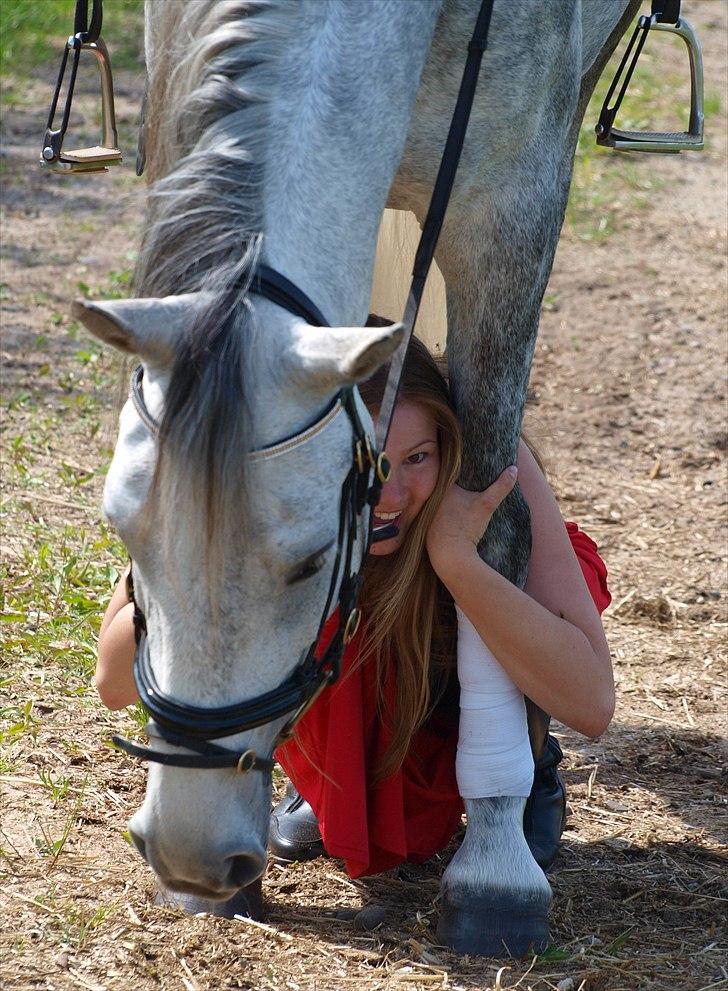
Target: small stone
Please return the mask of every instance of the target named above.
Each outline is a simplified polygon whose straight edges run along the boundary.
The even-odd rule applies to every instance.
[[[383,905],[372,904],[367,906],[359,911],[354,918],[354,924],[357,929],[368,931],[373,931],[385,922],[386,911]]]
[[[69,954],[66,952],[61,952],[56,958],[56,963],[59,968],[64,969],[68,969],[69,963]]]
[[[556,987],[557,991],[574,991],[575,987],[575,983],[573,977],[567,977],[557,983]]]
[[[335,919],[342,921],[352,921],[356,917],[360,910],[356,908],[348,907],[342,907],[344,908],[337,909],[335,913]]]

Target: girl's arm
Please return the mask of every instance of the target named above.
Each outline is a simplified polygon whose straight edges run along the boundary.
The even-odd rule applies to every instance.
[[[599,615],[587,587],[551,489],[526,446],[521,444],[518,462],[518,479],[531,512],[532,547],[527,584],[522,592],[479,558],[476,545],[494,510],[511,489],[516,477],[505,472],[485,493],[471,493],[454,486],[445,498],[428,535],[428,550],[434,568],[458,604],[515,684],[545,711],[586,736],[598,736],[607,728],[614,711],[614,687],[610,654]]]
[[[96,687],[102,702],[110,709],[121,709],[139,700],[132,672],[135,644],[133,617],[134,608],[127,595],[126,586],[127,570],[114,591],[103,619],[98,642],[98,654],[95,678]]]

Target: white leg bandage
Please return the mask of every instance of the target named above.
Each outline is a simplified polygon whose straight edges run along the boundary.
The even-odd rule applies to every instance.
[[[501,796],[527,797],[532,789],[534,767],[528,732],[524,695],[513,683],[462,611],[457,607],[458,630],[457,653],[458,674],[460,685],[460,720],[456,772],[460,795],[467,799],[485,798]]]

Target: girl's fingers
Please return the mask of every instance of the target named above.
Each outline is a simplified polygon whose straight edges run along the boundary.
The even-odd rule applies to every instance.
[[[514,487],[517,479],[517,467],[513,465],[504,470],[501,474],[482,494],[483,503],[492,511],[496,509]]]

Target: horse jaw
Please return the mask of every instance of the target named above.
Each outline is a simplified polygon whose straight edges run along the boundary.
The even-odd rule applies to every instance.
[[[188,331],[201,322],[213,303],[213,296],[205,291],[159,298],[138,298],[104,301],[75,300],[72,306],[72,316],[81,321],[94,336],[123,352],[141,356],[145,361],[157,366],[168,367],[173,363],[178,343]]]

